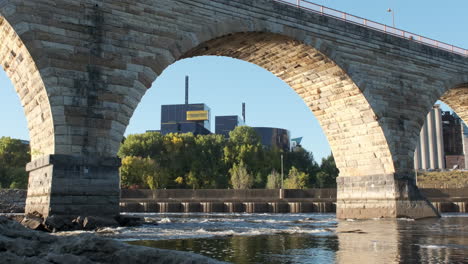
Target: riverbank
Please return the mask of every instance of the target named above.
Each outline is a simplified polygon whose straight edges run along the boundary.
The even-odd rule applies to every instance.
[[[97,236],[93,234],[82,234],[66,236],[55,236],[42,232],[30,230],[20,225],[20,224],[5,217],[0,216],[0,255],[1,263],[100,263],[107,263],[111,264],[122,263],[189,263],[193,264],[204,263],[208,264],[215,263],[223,263],[206,257],[191,253],[129,245],[129,244],[118,241]]]

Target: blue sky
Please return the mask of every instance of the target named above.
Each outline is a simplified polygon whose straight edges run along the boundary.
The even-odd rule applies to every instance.
[[[181,60],[168,67],[154,83],[141,102],[130,122],[126,134],[143,132],[150,129],[160,129],[160,104],[184,103],[184,75],[190,75],[190,103],[205,103],[212,109],[212,130],[214,130],[214,115],[241,115],[241,102],[247,102],[247,124],[251,126],[268,126],[286,128],[290,130],[293,137],[303,136],[303,146],[314,153],[315,159],[320,162],[321,158],[330,154],[329,145],[316,119],[296,93],[285,83],[269,72],[253,64],[229,58],[204,56],[192,59]],[[395,23],[398,28],[468,49],[468,36],[466,27],[468,23],[468,0],[454,0],[443,2],[432,0],[378,0],[318,0],[312,2],[389,25],[392,25],[392,15],[386,11],[389,7],[395,10]],[[24,139],[29,139],[26,121],[18,98],[6,74],[0,68],[0,119],[1,123],[0,136],[8,136]]]

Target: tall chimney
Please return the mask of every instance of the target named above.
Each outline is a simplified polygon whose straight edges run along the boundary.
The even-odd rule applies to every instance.
[[[189,99],[189,76],[186,76],[185,79],[185,104],[188,105]]]
[[[245,108],[245,103],[246,102],[242,103],[242,113],[244,124],[246,123]]]

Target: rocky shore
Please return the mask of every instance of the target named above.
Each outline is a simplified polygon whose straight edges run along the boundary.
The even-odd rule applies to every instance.
[[[27,190],[11,189],[0,189],[0,213],[24,213],[25,203],[27,192]]]
[[[176,263],[189,263],[193,264],[204,263],[222,263],[199,255],[186,252],[182,252],[130,245],[125,243],[96,236],[92,234],[83,234],[68,236],[54,236],[47,233],[31,230],[24,227],[18,223],[0,215],[0,263],[29,263],[33,264],[62,263],[110,263],[114,264],[121,263],[140,263],[144,264],[155,263],[163,263],[167,264]]]

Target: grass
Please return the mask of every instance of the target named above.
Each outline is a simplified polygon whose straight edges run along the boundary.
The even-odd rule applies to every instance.
[[[468,171],[461,171],[455,170],[453,171],[444,171],[424,172],[420,171],[417,176],[417,180],[418,186],[423,187],[446,187],[444,188],[451,187],[461,187],[468,186]]]

